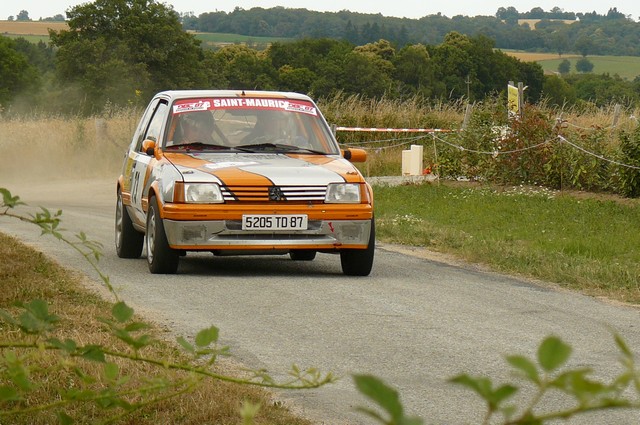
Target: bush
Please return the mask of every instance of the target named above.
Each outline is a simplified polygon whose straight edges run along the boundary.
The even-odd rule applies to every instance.
[[[611,179],[615,181],[614,185],[617,186],[617,191],[621,194],[628,197],[636,197],[640,196],[640,127],[631,133],[624,132],[620,136],[620,163],[627,165],[627,166],[618,165]]]

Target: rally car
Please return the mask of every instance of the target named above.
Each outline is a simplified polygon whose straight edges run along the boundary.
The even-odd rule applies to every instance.
[[[117,255],[122,258],[139,258],[144,248],[150,273],[177,273],[180,257],[192,251],[209,251],[216,255],[289,255],[292,260],[312,261],[318,252],[339,253],[343,274],[362,276],[369,275],[374,261],[375,237],[372,189],[352,162],[367,160],[365,151],[357,149],[341,150],[329,126],[313,100],[307,96],[295,93],[231,90],[194,90],[158,92],[145,110],[128,149],[117,185],[117,201],[115,219],[115,240]]]

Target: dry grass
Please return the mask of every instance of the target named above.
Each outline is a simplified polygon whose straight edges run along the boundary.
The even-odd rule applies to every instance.
[[[44,255],[25,246],[10,237],[0,234],[0,281],[3,289],[0,293],[0,307],[9,311],[16,311],[12,304],[18,301],[27,302],[37,298],[45,300],[50,304],[50,312],[60,316],[60,327],[55,336],[60,339],[70,338],[81,344],[99,344],[112,348],[124,348],[122,343],[108,333],[96,317],[110,317],[110,304],[84,288],[75,276],[48,260]],[[152,405],[116,422],[123,424],[146,424],[169,423],[194,424],[241,424],[239,409],[244,400],[262,404],[262,408],[255,420],[256,425],[271,424],[308,425],[308,421],[293,416],[278,402],[274,402],[270,394],[255,387],[243,386],[210,380],[204,383],[195,392]],[[20,406],[25,407],[55,401],[57,390],[68,390],[78,388],[79,376],[58,357],[50,352],[31,352],[31,363],[34,367],[31,377],[39,386],[23,404],[0,405],[3,411]],[[187,378],[186,374],[175,373],[134,362],[119,361],[121,374],[132,376],[130,386],[146,382],[150,378],[166,377],[170,379]],[[66,408],[65,412],[75,418],[78,423],[98,423],[115,414],[117,410],[100,410],[91,405],[78,404],[73,407]],[[143,351],[142,355],[163,359],[169,362],[185,361],[184,357],[170,344],[162,342]],[[58,423],[55,414],[48,412],[32,412],[27,415],[10,417],[7,423],[22,424],[43,424]],[[0,338],[4,341],[19,340],[21,336],[18,331],[0,321]],[[102,364],[93,362],[80,362],[81,370],[95,376],[101,376]],[[153,328],[149,331],[158,341],[163,339],[161,330]],[[101,388],[104,384],[99,381],[91,386],[95,389]],[[0,380],[0,385],[7,384]]]
[[[528,24],[531,29],[536,29],[536,25],[542,20],[540,19],[518,19],[518,24],[521,25]],[[579,21],[575,20],[570,20],[556,19],[552,19],[549,21],[558,22],[562,22],[568,25],[569,25]]]
[[[0,120],[0,179],[4,181],[32,181],[89,177],[118,177],[124,153],[130,142],[141,112],[138,108],[120,110],[106,118],[73,118],[37,116]],[[466,105],[461,103],[424,104],[415,98],[404,101],[386,99],[365,101],[356,96],[337,96],[333,98],[320,100],[318,104],[330,123],[348,127],[409,128],[436,128],[454,130],[462,126]],[[431,134],[405,133],[337,132],[338,141],[344,146],[362,147],[368,150],[368,161],[359,166],[366,176],[387,175],[401,175],[401,151],[413,143],[425,144],[425,154],[430,155],[432,143]],[[578,132],[587,136],[597,130],[607,130],[598,136],[608,138],[607,143],[617,143],[617,132],[636,129],[640,110],[621,107],[612,104],[602,108],[591,106],[559,108],[550,108],[540,105],[551,121],[560,120],[564,122],[565,132]],[[479,112],[484,108],[495,109],[496,105],[474,105],[474,111]],[[612,127],[617,112],[616,128]]]
[[[46,179],[62,179],[92,176],[117,176],[121,168],[123,155],[130,141],[139,117],[139,110],[130,110],[106,119],[98,118],[28,117],[17,119],[0,120],[0,179],[6,180],[35,181]]]
[[[57,31],[68,29],[68,25],[64,22],[42,21],[0,21],[0,34],[23,35],[41,35],[48,36],[48,30],[51,29]]]
[[[592,104],[586,104],[579,109],[575,107],[547,109],[550,117],[557,120],[561,121],[566,131],[574,131],[586,136],[597,130],[605,130],[604,135],[609,139],[608,142],[617,143],[618,132],[631,132],[635,130],[638,125],[638,119],[640,112],[640,108],[630,108],[615,104],[610,104],[603,107],[598,107]]]

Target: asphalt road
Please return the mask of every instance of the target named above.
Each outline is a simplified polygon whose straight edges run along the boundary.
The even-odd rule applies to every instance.
[[[159,323],[176,335],[191,336],[204,327],[219,326],[223,343],[230,345],[235,359],[253,368],[266,368],[280,377],[294,364],[330,371],[342,378],[337,383],[312,391],[276,394],[293,410],[325,424],[372,424],[372,420],[353,409],[368,403],[354,388],[351,373],[373,373],[397,389],[408,413],[424,418],[427,424],[480,423],[485,410],[480,400],[470,392],[446,381],[456,374],[487,375],[500,382],[511,379],[503,355],[516,353],[534,356],[541,339],[550,334],[558,335],[574,347],[571,366],[593,366],[597,377],[608,378],[621,371],[611,329],[618,331],[636,352],[640,352],[639,309],[554,289],[547,285],[487,272],[476,266],[440,261],[417,249],[407,253],[379,243],[372,275],[366,278],[343,277],[337,255],[320,254],[313,262],[292,262],[287,256],[251,257],[218,257],[190,254],[182,260],[177,276],[150,275],[145,260],[118,260],[113,243],[115,180],[51,181],[47,183],[14,184],[0,182],[34,208],[63,209],[64,227],[73,232],[85,231],[89,237],[104,244],[104,258],[99,263],[123,299],[148,318]],[[94,281],[88,285],[100,285],[91,270],[77,254],[51,238],[41,236],[34,226],[0,217],[0,231],[14,235],[55,257],[61,264],[86,272]],[[621,411],[600,415],[583,416],[569,423],[581,424],[640,424],[640,412]],[[559,396],[545,399],[546,407],[558,407],[562,402]]]

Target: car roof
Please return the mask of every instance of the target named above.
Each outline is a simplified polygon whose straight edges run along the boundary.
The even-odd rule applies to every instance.
[[[309,96],[303,94],[291,92],[269,91],[243,90],[171,90],[158,93],[153,97],[164,97],[172,100],[200,97],[253,97],[274,98],[278,98],[313,101]]]

